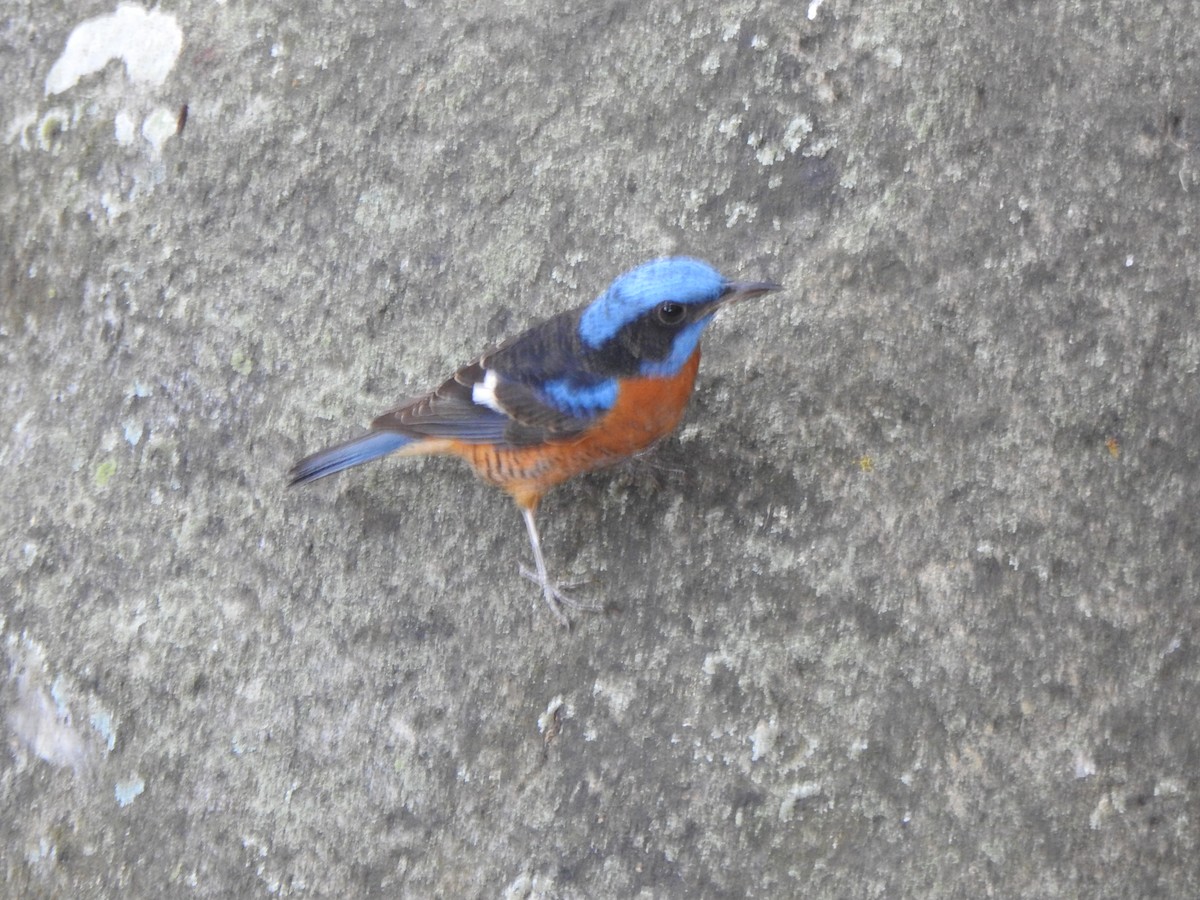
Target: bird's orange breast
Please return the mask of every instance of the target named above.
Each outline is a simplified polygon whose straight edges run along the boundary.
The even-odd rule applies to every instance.
[[[701,353],[698,347],[676,375],[665,377],[639,377],[622,380],[614,406],[590,428],[572,439],[518,448],[509,448],[454,442],[446,450],[464,458],[482,479],[506,490],[521,507],[532,508],[550,488],[576,475],[612,464],[646,449],[672,432],[681,420],[693,389]]]

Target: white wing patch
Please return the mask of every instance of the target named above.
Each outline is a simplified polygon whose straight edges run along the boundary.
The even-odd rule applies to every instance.
[[[498,384],[498,374],[492,370],[485,370],[483,380],[472,385],[472,402],[486,407],[501,414],[508,414],[498,401],[495,392]]]

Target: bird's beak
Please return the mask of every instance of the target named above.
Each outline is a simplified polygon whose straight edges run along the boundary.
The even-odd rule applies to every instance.
[[[783,286],[777,283],[764,281],[762,282],[727,282],[721,295],[716,302],[718,306],[724,306],[763,295],[774,291],[781,290]]]

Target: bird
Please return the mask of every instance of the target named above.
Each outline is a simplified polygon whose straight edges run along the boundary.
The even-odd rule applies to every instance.
[[[705,261],[682,256],[650,260],[622,274],[589,303],[544,320],[459,368],[433,391],[400,403],[376,417],[365,433],[302,458],[289,470],[289,484],[304,484],[381,457],[437,454],[461,457],[482,480],[507,492],[518,507],[528,533],[535,569],[519,568],[537,586],[558,623],[571,625],[564,608],[596,609],[574,598],[548,574],[535,517],[540,501],[550,489],[577,475],[611,465],[648,450],[678,427],[692,393],[700,359],[700,337],[721,308],[782,289],[775,281],[730,281]]]

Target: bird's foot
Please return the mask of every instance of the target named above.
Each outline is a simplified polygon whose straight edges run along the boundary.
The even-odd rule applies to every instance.
[[[523,565],[518,568],[522,576],[536,584],[542,589],[544,598],[552,613],[562,626],[570,628],[570,620],[564,611],[563,607],[582,612],[598,612],[603,610],[603,606],[597,603],[579,600],[571,596],[567,592],[587,583],[585,579],[560,586]]]

